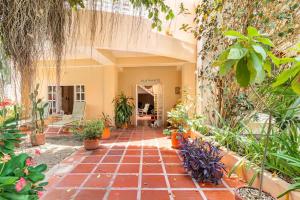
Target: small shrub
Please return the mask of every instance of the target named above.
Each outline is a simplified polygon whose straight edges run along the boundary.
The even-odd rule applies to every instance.
[[[196,181],[204,183],[210,183],[219,184],[223,176],[224,168],[224,164],[220,161],[222,157],[220,154],[220,150],[216,147],[211,144],[212,143],[200,141],[201,140],[197,139],[192,142],[187,140],[183,140],[181,150],[181,154],[183,158],[183,164],[186,169]]]
[[[74,123],[72,127],[72,131],[75,137],[80,139],[81,140],[89,139],[89,140],[93,139],[97,139],[101,138],[103,132],[104,126],[104,122],[101,120],[93,120],[89,121],[85,121],[79,122]]]

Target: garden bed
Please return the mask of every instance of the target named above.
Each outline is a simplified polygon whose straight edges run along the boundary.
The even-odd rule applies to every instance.
[[[269,193],[275,197],[276,197],[287,190],[288,190],[290,184],[276,175],[276,176],[272,175],[270,172],[266,171],[264,173],[264,178],[263,189],[264,191]],[[222,159],[222,161],[225,165],[226,169],[231,169],[238,161],[242,159],[241,157],[234,152],[231,151],[223,147],[221,147],[221,149],[224,155]],[[255,172],[254,168],[250,169],[246,169],[246,168],[247,167],[243,166],[235,172],[242,179],[247,182],[251,179]],[[293,200],[299,200],[300,198],[300,192],[293,191],[293,192],[288,193],[289,197],[285,196],[279,199],[282,200],[286,199]],[[191,136],[193,138],[201,137],[202,139],[207,140],[212,140],[210,139],[209,139],[205,136],[197,132],[193,132]],[[259,187],[259,178],[256,178],[256,179],[253,184],[253,187]]]

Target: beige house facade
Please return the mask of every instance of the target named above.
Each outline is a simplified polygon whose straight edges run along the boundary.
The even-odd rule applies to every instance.
[[[115,96],[122,92],[129,96],[133,97],[136,105],[135,113],[132,119],[132,124],[137,124],[138,94],[138,86],[145,87],[149,87],[154,85],[159,86],[159,101],[163,123],[166,124],[166,117],[167,113],[176,103],[181,98],[183,89],[193,96],[196,94],[196,42],[191,34],[178,30],[182,23],[191,22],[193,16],[176,16],[172,22],[164,22],[162,32],[151,29],[151,23],[147,18],[140,16],[136,16],[106,12],[102,18],[101,28],[97,29],[93,43],[91,43],[90,36],[90,29],[88,21],[92,16],[89,11],[82,12],[78,15],[87,23],[81,23],[79,28],[80,34],[76,42],[76,45],[68,48],[62,62],[62,66],[60,75],[62,99],[60,103],[60,110],[68,114],[72,109],[72,104],[76,101],[86,101],[85,118],[89,119],[99,118],[103,112],[113,117],[114,115],[114,106],[112,102]],[[40,84],[40,94],[42,98],[50,103],[50,111],[54,113],[57,102],[55,96],[56,75],[54,59],[48,58],[38,62],[37,82]],[[170,5],[175,11],[179,8],[179,4],[169,1]],[[190,7],[194,6],[191,0]],[[115,23],[111,22],[115,19]],[[72,40],[71,36],[68,40]]]

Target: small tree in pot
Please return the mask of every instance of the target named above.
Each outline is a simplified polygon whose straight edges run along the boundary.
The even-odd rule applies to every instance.
[[[38,92],[39,84],[37,84],[35,90],[30,94],[31,106],[32,111],[31,112],[31,116],[32,120],[31,125],[31,133],[30,137],[32,145],[35,146],[41,145],[45,144],[45,135],[44,133],[45,125],[44,116],[46,107],[47,109],[48,103],[44,103],[43,104],[42,99],[38,98]]]
[[[115,125],[119,128],[127,128],[127,127],[130,123],[130,119],[133,114],[134,105],[132,97],[128,97],[122,92],[120,95],[116,96],[113,102],[115,106]]]
[[[84,121],[76,124],[73,128],[73,134],[83,140],[83,144],[85,149],[88,150],[94,150],[98,148],[99,146],[99,140],[101,137],[103,132],[104,126],[104,122],[101,120],[93,120],[89,121]]]

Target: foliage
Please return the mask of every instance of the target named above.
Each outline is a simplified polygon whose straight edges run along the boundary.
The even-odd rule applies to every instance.
[[[298,172],[300,172],[300,159],[292,156],[289,156],[285,154],[281,153],[278,153],[273,155],[277,156],[275,157],[282,159],[288,163],[288,165],[296,169],[297,169]],[[295,183],[291,185],[290,186],[287,191],[286,191],[278,196],[277,198],[281,198],[282,197],[288,193],[292,191],[299,190],[300,190],[300,175],[298,174],[294,179]]]
[[[121,127],[123,125],[128,124],[130,123],[130,119],[133,114],[134,105],[132,97],[128,97],[122,92],[121,94],[115,97],[113,101],[115,108],[115,123],[117,127]]]
[[[104,113],[105,112],[102,112],[102,116],[101,119],[104,123],[105,127],[109,127],[112,126],[112,120],[109,115]]]
[[[163,133],[165,136],[170,136],[172,134],[171,130],[167,129],[165,129],[164,128]]]
[[[225,169],[224,164],[220,161],[222,157],[218,148],[214,146],[210,143],[197,140],[190,142],[187,140],[183,140],[180,152],[183,158],[184,167],[190,172],[192,177],[196,179],[197,181],[206,183],[207,182],[216,184],[220,183],[223,176],[223,172]]]
[[[273,88],[274,87],[285,84],[287,83],[291,85],[291,87],[294,91],[300,95],[300,56],[293,58],[286,58],[278,60],[277,59],[276,65],[290,63],[292,66],[282,72],[278,76],[275,83],[272,84]],[[292,49],[295,50],[297,55],[299,55],[300,51],[300,43],[298,43],[295,48]]]
[[[72,126],[73,128],[72,127],[73,134],[77,137],[82,140],[90,140],[102,138],[101,137],[104,128],[104,124],[103,120],[92,120],[90,121],[86,121],[78,122]]]
[[[47,108],[48,104],[49,103],[44,103],[43,104],[42,99],[38,98],[38,94],[39,84],[37,84],[34,91],[30,94],[31,106],[32,127],[32,132],[33,134],[42,133],[44,132],[45,125],[44,121],[45,109]]]
[[[47,182],[40,182],[44,180],[45,176],[43,173],[47,168],[46,164],[35,165],[32,158],[27,154],[23,153],[19,154],[15,154],[15,145],[20,143],[21,134],[18,133],[20,132],[17,128],[17,118],[6,118],[3,116],[6,112],[6,105],[0,109],[1,117],[5,118],[1,123],[0,130],[0,143],[1,141],[0,150],[0,199],[11,200],[21,199],[24,200],[28,199],[33,200],[39,199],[42,195],[42,192],[47,184]],[[16,113],[15,116],[19,116]]]
[[[166,120],[170,123],[171,127],[177,129],[181,126],[182,127],[187,127],[187,122],[189,118],[188,109],[187,105],[182,103],[179,103],[167,113],[168,119]]]
[[[275,56],[268,50],[275,45],[269,39],[258,32],[258,30],[251,26],[247,28],[247,35],[244,35],[236,31],[231,30],[225,32],[225,36],[238,40],[236,42],[220,54],[220,55],[213,65],[221,67],[219,72],[222,76],[230,72],[233,67],[235,72],[236,79],[240,86],[246,87],[254,83],[261,83],[265,78],[265,70],[271,76],[271,61]]]

